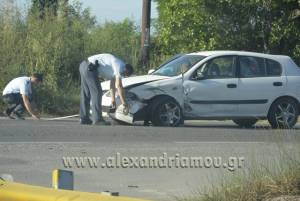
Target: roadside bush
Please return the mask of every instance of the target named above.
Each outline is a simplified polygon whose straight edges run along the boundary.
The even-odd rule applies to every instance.
[[[44,86],[37,91],[39,104],[44,113],[55,114],[66,114],[78,112],[79,104],[79,73],[78,69],[81,61],[91,55],[101,53],[112,53],[128,62],[133,64],[136,69],[138,68],[140,41],[140,34],[135,23],[128,19],[118,23],[112,22],[107,22],[101,25],[96,24],[95,17],[91,16],[89,9],[83,9],[81,3],[76,2],[59,6],[57,12],[44,7],[42,16],[38,9],[31,8],[26,14],[22,15],[14,0],[2,0],[3,4],[0,9],[0,72],[2,75],[0,79],[0,91],[2,91],[7,83],[14,78],[23,75],[29,75],[35,72],[43,73],[45,76]],[[4,109],[1,102],[0,109]]]
[[[133,22],[128,19],[123,20],[125,21],[119,23],[113,22],[107,22],[102,25],[98,25],[91,30],[91,34],[89,36],[89,44],[87,48],[88,55],[91,55],[99,53],[111,53],[123,59],[127,63],[131,63],[137,70],[139,63],[139,59],[140,37],[140,33],[138,32],[138,28]]]

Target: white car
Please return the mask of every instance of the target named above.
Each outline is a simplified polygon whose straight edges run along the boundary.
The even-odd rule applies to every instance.
[[[209,51],[178,55],[164,64],[158,69],[148,75],[139,76],[124,78],[122,82],[126,90],[126,98],[130,107],[130,112],[127,116],[123,114],[122,106],[117,96],[117,104],[120,105],[115,113],[109,114],[112,118],[123,122],[132,123],[143,120],[146,124],[149,122],[156,126],[178,126],[183,124],[185,120],[223,120],[227,119],[232,120],[241,127],[251,127],[260,119],[267,119],[273,128],[292,128],[297,122],[299,114],[300,104],[300,69],[293,61],[290,57],[281,55],[273,55],[249,52],[233,51]],[[102,87],[104,91],[102,102],[103,108],[108,108],[111,103],[111,99],[109,89],[109,82],[103,82]]]

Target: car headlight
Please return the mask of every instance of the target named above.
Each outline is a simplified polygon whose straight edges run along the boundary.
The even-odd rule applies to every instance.
[[[137,100],[138,99],[137,95],[131,92],[125,92],[126,96],[126,99],[131,100]],[[111,96],[111,91],[110,90],[106,91],[104,94],[103,92],[104,96],[105,96],[110,98]],[[118,94],[116,91],[116,96],[118,96]]]
[[[126,92],[126,99],[131,100],[137,100],[138,99],[137,95],[131,92]]]
[[[111,91],[109,89],[108,91],[104,91],[103,94],[107,97],[111,97]]]

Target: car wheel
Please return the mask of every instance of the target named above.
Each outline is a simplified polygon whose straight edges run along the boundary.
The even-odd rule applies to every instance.
[[[171,98],[167,97],[162,97],[155,99],[152,105],[151,110],[152,117],[151,120],[154,126],[170,126],[174,127],[178,126],[183,125],[184,120],[183,119],[182,111],[180,106],[176,101]]]
[[[281,98],[272,104],[272,105],[269,112],[268,119],[269,123],[271,124],[272,128],[293,128],[293,127],[297,122],[299,114],[299,107],[298,103],[294,100],[290,98]]]
[[[234,119],[233,122],[237,124],[239,127],[244,128],[250,128],[257,123],[258,120],[256,119]]]

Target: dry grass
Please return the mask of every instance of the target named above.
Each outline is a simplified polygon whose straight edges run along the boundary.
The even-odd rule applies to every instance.
[[[277,197],[284,195],[294,196],[296,195],[300,195],[300,147],[292,151],[283,151],[280,160],[271,162],[268,167],[256,164],[252,167],[235,176],[229,180],[225,178],[219,186],[214,186],[205,192],[200,192],[193,196],[188,198],[178,199],[180,201],[262,201]]]

